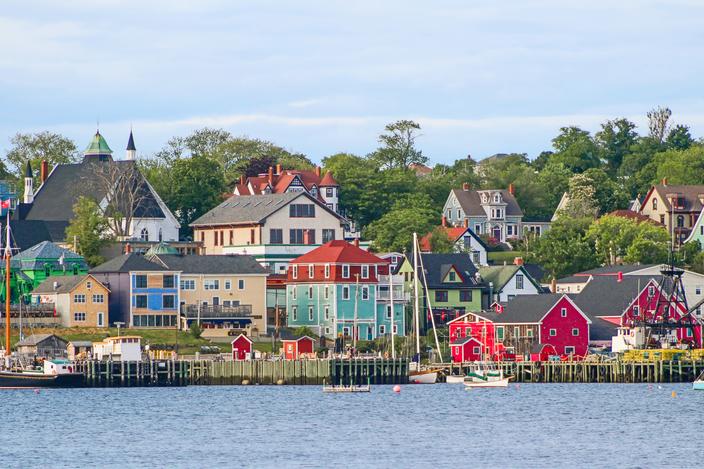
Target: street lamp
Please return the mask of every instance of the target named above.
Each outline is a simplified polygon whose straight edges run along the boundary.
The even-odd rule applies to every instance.
[[[114,324],[116,325],[117,329],[117,337],[121,336],[120,335],[120,327],[125,325],[125,322],[115,322]]]

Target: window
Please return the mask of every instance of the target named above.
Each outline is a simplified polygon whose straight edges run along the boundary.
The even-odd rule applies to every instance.
[[[573,328],[572,331],[572,336],[579,336],[579,329],[577,328]]]
[[[481,352],[481,350],[479,346],[474,346],[473,349],[473,354],[475,355],[479,355]]]
[[[639,307],[638,305],[634,305],[632,311],[633,316],[639,316]]]
[[[456,209],[456,211],[457,219],[460,220],[461,218],[461,209]]]
[[[180,282],[181,291],[182,290],[187,290],[191,291],[195,290],[195,280],[191,279],[183,280],[183,278]]]
[[[141,231],[140,236],[141,241],[148,242],[149,240],[149,233],[147,229],[145,228],[144,227]]]
[[[380,335],[384,335],[386,331],[385,325],[380,325],[379,328],[379,333]]]
[[[465,337],[471,337],[472,335],[472,328],[470,327],[465,327]],[[458,333],[460,332],[458,329]]]
[[[342,299],[345,300],[349,300],[350,298],[350,291],[348,286],[343,286],[342,289]]]
[[[502,326],[497,326],[496,331],[497,339],[499,340],[503,340],[504,338],[504,327]]]
[[[135,288],[147,288],[147,275],[136,275],[135,278]]]
[[[225,280],[224,282],[224,286],[225,290],[231,290],[231,281],[229,280]]]
[[[362,300],[368,300],[369,298],[369,287],[367,286],[363,286],[361,289],[361,294]]]
[[[86,288],[90,290],[92,287],[92,283],[91,281],[87,281],[86,284]]]
[[[243,279],[239,279],[238,282],[238,290],[244,290],[245,288],[245,280]]]
[[[342,268],[342,278],[349,278],[350,276],[350,266],[348,265],[343,265]]]
[[[514,338],[520,338],[520,327],[514,327],[514,331],[513,332]]]
[[[460,290],[459,294],[460,296],[460,301],[463,302],[471,302],[472,300],[472,290]]]
[[[313,265],[309,265],[308,268],[308,276],[311,280],[314,276],[314,267]]]
[[[331,241],[335,240],[335,230],[333,229],[323,229],[322,232],[322,243],[324,244]]]
[[[435,291],[435,301],[438,302],[447,302],[448,300],[448,291],[444,290],[439,290]]]
[[[453,282],[456,281],[456,273],[454,271],[450,271],[452,272],[449,272],[449,281]]]
[[[104,325],[104,313],[102,312],[98,312],[97,315],[97,326],[99,327],[103,327]]]
[[[532,338],[533,336],[533,329],[531,328],[530,327],[527,331],[527,336],[528,338]]]
[[[350,328],[348,327],[343,327],[343,336],[349,336],[350,334]]]
[[[175,276],[173,275],[164,275],[163,278],[163,288],[174,288],[175,284]]]
[[[549,331],[549,335],[554,337],[555,335],[556,337],[557,333],[556,329],[550,329]]]
[[[95,303],[104,303],[104,295],[102,294],[93,294],[92,297],[92,302]]]
[[[571,355],[575,353],[575,347],[573,346],[566,346],[564,349],[564,353],[567,355]]]
[[[295,286],[293,286],[291,291],[292,293],[292,299],[295,300],[297,299],[297,287]]]
[[[307,243],[305,237],[304,238],[304,243],[309,245],[316,244],[315,235],[315,230],[313,229],[308,229],[310,230],[306,230],[306,232],[308,236]]]
[[[291,204],[289,212],[291,218],[315,218],[315,204]]]
[[[174,309],[175,307],[175,295],[163,295],[162,300],[162,308],[165,309]]]
[[[219,290],[219,279],[207,279],[203,281],[204,286],[204,290]]]
[[[310,286],[308,288],[308,298],[312,299],[313,297],[313,288],[314,287]]]
[[[325,333],[326,335],[330,335],[331,331],[331,328],[329,327],[325,327]]]
[[[657,210],[657,205],[658,207],[657,200],[656,198],[653,198],[652,203],[652,208],[653,210]]]
[[[84,322],[86,319],[86,313],[84,312],[75,312],[74,315],[74,321],[79,322]]]
[[[393,326],[393,332],[391,333],[396,334],[397,334],[398,330],[398,326],[395,324]]]
[[[475,233],[480,234],[482,233],[481,226],[481,224],[475,224]]]
[[[677,218],[677,227],[683,227],[684,225],[684,216],[680,215],[678,215]]]
[[[326,299],[326,301],[329,297],[329,288],[330,287],[326,286],[324,288],[324,299]]]
[[[391,319],[392,315],[392,306],[390,305],[386,305],[386,317],[387,319]]]
[[[330,319],[329,310],[329,306],[325,306],[324,309],[324,318],[325,320],[329,320]]]
[[[651,285],[651,286],[648,287],[648,295],[649,297],[653,297],[655,294],[655,287]]]
[[[304,230],[302,229],[289,229],[290,244],[304,244]]]
[[[516,282],[516,289],[523,289],[524,287],[524,276],[521,274],[517,274],[515,278]]]
[[[292,277],[293,279],[297,279],[298,277],[298,266],[296,265],[295,264],[292,268]]]
[[[308,308],[308,317],[309,321],[313,321],[314,311],[314,309],[312,305],[309,305]]]
[[[330,276],[330,265],[328,264],[326,264],[324,268],[324,274],[325,278],[329,278]]]
[[[567,317],[567,308],[563,307],[562,309],[561,307],[561,317]]]
[[[233,230],[229,230],[229,245],[233,245],[234,243],[234,235]]]
[[[660,215],[660,223],[664,225],[665,223],[665,215]]]
[[[281,229],[270,229],[270,244],[283,244],[283,230]]]
[[[83,294],[75,294],[74,297],[74,303],[86,303],[86,296]]]
[[[700,295],[701,293],[701,286],[697,286],[695,289],[695,293],[696,295]],[[704,225],[703,226],[704,228]]]
[[[297,308],[296,306],[292,306],[292,315],[293,321],[297,321]]]
[[[472,254],[472,260],[474,264],[480,264],[480,253],[477,251],[473,251]]]
[[[471,248],[471,236],[467,235],[463,237],[463,245],[464,249],[468,249],[467,250]]]
[[[147,308],[147,295],[136,295],[135,300],[135,307],[138,308]]]
[[[326,197],[334,197],[334,188],[330,187],[327,187],[326,190]]]
[[[362,265],[361,268],[361,278],[366,279],[370,278],[369,277],[369,266],[367,265]]]

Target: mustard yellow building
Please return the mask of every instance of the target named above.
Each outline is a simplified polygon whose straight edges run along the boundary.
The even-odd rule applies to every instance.
[[[61,319],[61,325],[65,327],[107,327],[108,321],[108,303],[110,290],[93,276],[89,274],[81,276],[49,277],[33,290],[32,295],[33,303],[53,303],[57,314]]]

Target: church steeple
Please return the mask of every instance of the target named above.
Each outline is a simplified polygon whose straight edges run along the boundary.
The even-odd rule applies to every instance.
[[[25,172],[24,185],[24,198],[23,202],[26,204],[32,204],[34,196],[33,189],[33,175],[31,165],[29,159],[26,164]]]
[[[136,147],[135,147],[133,135],[132,130],[130,130],[130,132],[127,146],[126,151],[126,159],[129,160],[135,160],[136,158]]]
[[[88,147],[84,151],[84,159],[91,158],[96,158],[102,161],[108,160],[112,160],[112,151],[103,137],[97,130],[96,133]]]

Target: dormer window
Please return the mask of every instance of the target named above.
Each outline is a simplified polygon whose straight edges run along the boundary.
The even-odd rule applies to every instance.
[[[500,203],[501,199],[500,194],[498,194],[498,193],[494,195],[494,203]]]
[[[653,210],[657,210],[658,203],[657,205],[657,199],[655,198],[653,198],[652,202],[652,206]]]

